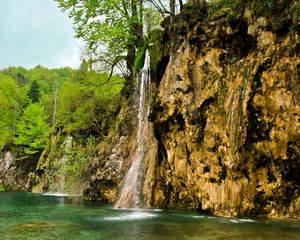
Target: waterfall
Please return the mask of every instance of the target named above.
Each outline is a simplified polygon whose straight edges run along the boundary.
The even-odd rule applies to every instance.
[[[140,174],[140,168],[144,158],[145,154],[145,140],[147,136],[147,125],[149,113],[150,79],[150,56],[147,50],[145,54],[145,59],[144,66],[141,72],[139,79],[139,90],[138,113],[138,120],[137,137],[136,135],[137,143],[137,149],[134,155],[132,163],[125,177],[124,183],[118,200],[114,207],[121,208],[140,208],[140,186],[141,184],[139,176]]]
[[[66,195],[66,189],[65,185],[66,179],[66,174],[63,172],[59,172],[55,174],[52,180],[53,182],[50,184],[49,189],[50,187],[50,194],[65,195]],[[63,143],[61,147],[62,149],[62,154],[61,158],[57,158],[55,161],[57,161],[57,163],[60,169],[63,169],[65,166],[68,160],[68,154],[72,148],[73,140],[72,136],[67,136]]]
[[[64,154],[61,160],[61,164],[63,168],[64,167],[68,159],[67,153],[71,150],[73,139],[71,136],[67,136],[62,146],[62,147],[64,150]],[[65,183],[66,179],[65,173],[62,173],[60,177],[59,184],[58,192],[60,193],[64,193],[66,191],[65,188]]]

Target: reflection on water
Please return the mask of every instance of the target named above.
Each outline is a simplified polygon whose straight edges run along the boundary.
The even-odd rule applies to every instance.
[[[288,240],[300,239],[300,221],[278,221],[251,219],[229,219],[197,214],[196,212],[151,210],[135,210],[115,209],[110,206],[90,203],[84,203],[81,198],[60,196],[48,196],[35,194],[15,193],[0,193],[0,232],[1,240],[10,239],[80,239],[86,239],[143,240],[154,240],[152,239],[173,240],[224,240],[228,239],[233,240],[261,240],[268,239],[275,240],[290,239]]]

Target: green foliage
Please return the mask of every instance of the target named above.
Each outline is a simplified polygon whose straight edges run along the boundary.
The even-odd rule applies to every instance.
[[[217,15],[221,12],[225,10],[227,10],[227,12],[231,12],[232,10],[236,9],[241,1],[239,0],[215,0],[210,2],[209,1],[208,8],[208,17],[209,19]]]
[[[39,85],[35,79],[31,84],[28,94],[28,97],[31,99],[32,103],[39,102],[40,94],[40,90]]]
[[[22,95],[18,86],[14,80],[10,77],[4,74],[0,74],[0,152],[7,143],[12,141],[14,133],[15,127],[16,118],[17,118],[20,112],[20,106],[22,103]]]
[[[0,151],[2,151],[2,150],[5,146],[8,141],[9,141],[10,137],[10,132],[8,128],[4,125],[2,121],[0,121]]]
[[[162,56],[163,53],[161,52],[162,46],[161,48],[161,43],[162,35],[163,31],[160,29],[153,29],[149,34],[149,43],[150,41],[149,48],[149,53],[151,61],[151,70],[154,72],[158,71],[157,70],[157,66],[159,61],[161,60]]]
[[[144,26],[149,37],[150,32],[152,31],[159,30],[163,30],[162,26],[161,26],[163,19],[161,13],[158,12],[158,11],[151,8],[144,8]]]
[[[140,17],[143,11],[143,7],[140,1],[122,0],[95,0],[91,1],[81,0],[73,1],[75,0],[56,0],[63,11],[67,11],[73,20],[76,36],[76,37],[81,38],[88,44],[88,49],[93,52],[97,53],[101,52],[102,57],[110,58],[114,61],[117,59],[124,59],[129,47],[133,46],[137,46],[142,33],[140,28],[142,19]]]
[[[110,118],[114,115],[118,105],[119,94],[123,86],[124,80],[119,75],[112,76],[108,83],[109,74],[102,74],[94,72],[91,72],[84,68],[77,72],[78,74],[73,81],[65,81],[59,94],[58,111],[57,113],[58,117],[58,126],[62,127],[65,132],[80,132],[85,131],[88,133],[98,135],[103,135],[110,126],[109,125]]]
[[[291,6],[291,10],[293,22],[296,26],[296,24],[300,25],[300,2],[298,1],[299,2],[294,2]]]
[[[0,184],[0,192],[5,192],[6,191],[4,185],[2,184]]]
[[[285,0],[265,0],[253,1],[231,0],[213,0],[208,2],[208,12],[207,19],[210,20],[214,18],[217,18],[224,15],[231,14],[234,16],[242,13],[245,9],[249,9],[253,15],[257,17],[262,16],[266,16],[270,22],[269,24],[272,31],[277,31],[281,27],[284,20],[279,15],[285,12],[286,9],[291,7],[291,6],[299,4],[299,1]],[[290,9],[294,9],[293,7]]]
[[[22,95],[21,97],[20,89],[16,83],[15,80],[10,77],[0,73],[0,90],[2,93],[4,97],[4,98],[1,99],[0,103],[2,103],[0,106],[7,105],[12,106],[18,102],[21,101]]]
[[[144,41],[144,45],[139,48],[137,52],[137,55],[135,59],[135,71],[139,71],[143,68],[145,59],[145,53],[147,49],[149,52],[150,57],[151,61],[151,70],[155,72],[156,72],[157,64],[161,58],[162,55],[161,50],[161,39],[162,33],[163,31],[159,28],[157,27],[155,28],[149,32],[149,37]]]
[[[214,0],[209,2],[208,7],[208,19],[218,16],[221,13],[232,13],[233,10],[236,14],[241,9],[245,8],[243,6],[247,5],[258,15],[266,14],[278,10],[279,6],[277,0],[266,0],[254,1],[250,2],[239,0]]]
[[[76,71],[68,67],[56,69],[48,69],[42,66],[38,66],[29,70],[19,67],[12,67],[2,70],[3,74],[12,78],[18,85],[20,89],[22,97],[22,105],[21,110],[31,101],[30,98],[37,98],[33,96],[30,97],[29,94],[31,87],[35,85],[34,81],[39,87],[39,101],[44,107],[49,118],[49,124],[52,123],[53,114],[55,114],[54,103],[57,91],[61,88],[61,86],[64,82],[73,78]],[[34,102],[37,100],[35,99]],[[34,94],[37,95],[37,93]]]
[[[182,13],[185,18],[191,20],[192,18],[201,20],[204,16],[203,10],[202,12],[201,10],[198,2],[199,0],[195,1],[189,1],[183,6]]]
[[[152,9],[147,1],[129,0],[95,0],[91,1],[81,0],[56,0],[63,11],[68,12],[70,18],[73,20],[76,37],[81,38],[87,43],[87,52],[92,61],[101,63],[101,68],[105,68],[105,71],[110,71],[111,67],[119,67],[130,85],[135,72],[141,68],[143,56],[142,49],[138,53],[136,59],[136,49],[144,46],[144,33],[156,28],[160,28],[160,24],[162,20],[161,16],[156,10]],[[127,69],[124,69],[125,61]]]
[[[73,140],[71,145],[63,151],[61,156],[55,161],[51,171],[49,173],[49,179],[51,187],[58,188],[62,186],[57,186],[60,182],[60,180],[63,176],[64,180],[64,189],[52,189],[56,191],[62,190],[68,192],[74,192],[74,189],[76,189],[76,184],[85,177],[88,170],[88,165],[94,151],[96,143],[96,139],[91,136],[83,140],[84,140],[84,144],[77,143]]]
[[[266,0],[266,4],[269,9],[274,10],[276,9],[277,5],[276,0]]]
[[[32,103],[26,107],[22,116],[16,126],[16,137],[14,140],[15,144],[21,146],[25,155],[20,158],[25,158],[40,151],[45,148],[49,135],[50,129],[46,122],[48,117],[45,112],[43,106],[37,103]]]
[[[94,153],[95,143],[95,138],[91,136],[86,139],[86,144],[84,145],[79,145],[81,144],[76,145],[74,144],[67,152],[67,161],[61,165],[60,169],[59,170],[61,173],[69,175],[69,176],[78,177],[82,176],[86,173],[87,169],[87,165],[92,156],[93,151]]]
[[[139,71],[143,68],[145,59],[145,54],[147,47],[145,44],[144,46],[140,47],[137,52],[137,55],[135,59],[134,66],[135,71]]]
[[[22,68],[11,67],[0,72],[0,151],[5,147],[10,148],[14,148],[20,158],[25,158],[44,149],[49,132],[49,124],[54,128],[58,127],[69,133],[87,136],[91,134],[95,136],[104,136],[108,132],[118,108],[119,93],[123,87],[124,79],[118,75],[111,76],[107,73],[103,74],[93,71],[89,71],[89,63],[85,62],[78,71],[69,68],[53,69],[49,69],[39,66],[29,70]]]

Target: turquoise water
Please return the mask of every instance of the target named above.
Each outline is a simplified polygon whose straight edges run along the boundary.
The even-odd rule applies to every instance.
[[[223,240],[227,239],[234,240],[261,240],[265,239],[278,240],[287,239],[291,240],[296,239],[300,239],[300,221],[277,221],[245,219],[230,219],[201,215],[195,212],[175,211],[145,210],[117,210],[108,205],[92,204],[83,203],[80,199],[67,197],[48,196],[37,194],[15,193],[0,193],[0,240],[13,239],[57,239],[77,239],[134,240],[138,239],[153,240],[186,240],[208,240],[212,239]]]

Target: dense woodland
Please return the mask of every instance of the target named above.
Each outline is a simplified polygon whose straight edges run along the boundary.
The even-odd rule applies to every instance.
[[[104,135],[109,127],[110,118],[115,114],[119,93],[123,85],[123,78],[117,75],[112,78],[109,84],[100,85],[107,79],[108,75],[98,73],[94,71],[89,71],[85,62],[78,71],[69,68],[53,69],[49,69],[39,66],[31,70],[27,70],[21,67],[12,67],[1,71],[0,78],[0,104],[1,108],[0,121],[1,130],[0,150],[13,150],[17,155],[20,160],[36,153],[40,153],[44,149],[49,138],[50,133],[59,129],[67,134],[80,134],[84,136],[90,136],[99,137]]]

